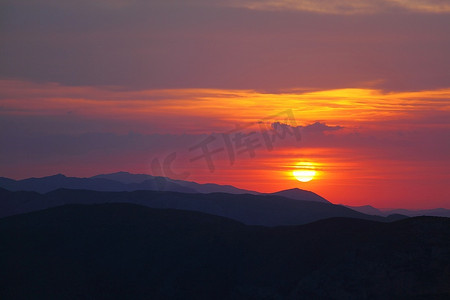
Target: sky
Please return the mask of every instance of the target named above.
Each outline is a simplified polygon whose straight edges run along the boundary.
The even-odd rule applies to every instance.
[[[205,183],[229,184],[242,188],[266,192],[297,188],[314,191],[332,202],[358,206],[367,204],[380,208],[401,208],[417,209],[441,207],[450,208],[450,51],[450,2],[446,0],[365,0],[348,1],[326,0],[242,0],[238,1],[208,0],[88,0],[73,1],[39,0],[4,0],[0,5],[0,176],[19,179],[57,174],[84,177],[120,171],[151,174]],[[293,175],[294,170],[313,170],[315,175],[310,182],[299,182]]]

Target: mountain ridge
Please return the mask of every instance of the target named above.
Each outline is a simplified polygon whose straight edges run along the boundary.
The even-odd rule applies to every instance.
[[[213,193],[218,192],[235,194],[274,195],[278,195],[293,199],[300,200],[324,202],[329,203],[326,199],[310,191],[302,190],[297,188],[270,193],[263,193],[255,191],[237,188],[230,185],[222,185],[211,183],[206,183],[202,184],[191,181],[187,181],[171,179],[166,177],[154,176],[146,174],[132,174],[128,172],[121,171],[115,173],[105,174],[101,174],[86,178],[70,177],[60,174],[37,178],[33,177],[20,180],[15,180],[3,177],[0,177],[0,187],[13,191],[36,191],[42,193],[46,193],[60,188],[103,191],[131,191],[142,190],[165,191],[171,191],[189,193]]]
[[[445,217],[450,217],[450,209],[440,208],[416,210],[404,209],[379,209],[369,205],[359,206],[355,206],[343,205],[351,209],[365,214],[382,216],[386,216],[394,214],[399,214],[404,215],[410,217],[424,216]]]
[[[198,194],[161,191],[154,191],[112,192],[81,190],[59,189],[45,194],[39,194],[35,192],[5,192],[0,203],[0,217],[34,211],[67,204],[127,203],[138,204],[154,208],[166,208],[196,211],[226,217],[251,225],[275,226],[284,225],[299,225],[330,217],[349,217],[382,221],[389,221],[404,217],[396,216],[389,218],[377,216],[371,216],[360,213],[339,205],[309,201],[301,201],[273,195],[232,194],[222,193]]]
[[[260,194],[259,192],[243,189],[238,188],[230,185],[223,185],[211,183],[205,183],[201,184],[196,182],[190,181],[173,179],[166,177],[158,177],[163,178],[169,182],[172,182],[177,184],[194,190],[201,193],[222,192],[238,194],[246,193],[255,194]],[[155,176],[146,174],[133,174],[128,172],[120,171],[120,172],[105,174],[100,174],[89,178],[102,178],[115,180],[124,183],[139,183],[145,179],[153,179],[159,176]]]

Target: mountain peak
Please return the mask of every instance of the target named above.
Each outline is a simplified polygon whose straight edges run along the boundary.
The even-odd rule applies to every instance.
[[[295,200],[310,201],[326,203],[330,203],[329,201],[313,192],[296,188],[291,188],[293,189],[289,189],[276,192],[271,194],[272,195],[280,196],[293,199]]]
[[[146,174],[133,174],[128,172],[122,171],[106,174],[102,174],[91,177],[89,178],[96,179],[105,179],[117,181],[125,184],[136,183],[141,183],[147,180],[155,178],[154,177],[154,176]]]
[[[301,189],[299,188],[290,188],[292,189],[288,189],[280,191],[278,192],[282,192],[295,191],[302,191],[309,192],[311,191]]]
[[[108,174],[106,175],[132,175],[131,173],[124,171],[119,171],[117,172],[116,172]]]
[[[64,174],[58,173],[58,174],[47,176],[42,178],[50,178],[54,179],[61,178],[67,178]]]

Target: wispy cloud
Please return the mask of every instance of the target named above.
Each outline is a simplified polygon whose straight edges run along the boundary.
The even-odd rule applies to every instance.
[[[266,93],[249,90],[187,89],[143,90],[139,91],[127,90],[116,87],[68,87],[57,84],[40,84],[16,81],[0,81],[1,92],[0,97],[0,115],[8,115],[61,116],[69,113],[73,115],[104,120],[126,120],[150,124],[155,123],[163,126],[167,130],[179,126],[178,130],[204,130],[208,132],[239,123],[256,122],[267,116],[276,114],[287,109],[292,109],[300,125],[310,124],[320,119],[332,125],[337,124],[347,127],[357,126],[390,126],[395,122],[398,126],[415,124],[436,124],[436,120],[440,119],[440,126],[448,125],[448,121],[442,117],[450,112],[450,89],[423,91],[399,92],[385,92],[373,89],[351,89],[274,93]]]
[[[362,0],[345,1],[337,0],[251,0],[249,1],[236,1],[232,3],[236,6],[240,6],[257,10],[287,10],[302,11],[329,14],[367,14],[397,11],[406,11],[430,13],[450,13],[450,3],[445,0],[370,0],[372,1]]]

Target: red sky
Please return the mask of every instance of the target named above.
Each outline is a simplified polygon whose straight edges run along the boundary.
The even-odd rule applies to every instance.
[[[450,58],[450,5],[445,1],[408,0],[398,1],[352,1],[348,7],[337,1],[127,1],[80,1],[68,4],[49,0],[30,2],[20,0],[4,2],[0,30],[2,45],[0,52],[0,176],[19,179],[63,173],[69,176],[86,176],[117,171],[156,174],[150,163],[156,159],[163,163],[170,153],[176,153],[171,170],[187,180],[225,184],[266,192],[296,187],[311,190],[336,203],[411,208],[450,207]],[[203,153],[195,145],[214,138],[209,150],[224,149],[210,157],[215,168],[212,172],[205,159],[190,161]],[[305,164],[317,171],[313,181],[302,183],[293,178],[292,171]],[[286,136],[276,139],[269,150],[261,128],[271,129],[276,122],[279,135],[285,130]],[[230,138],[231,149],[225,142],[223,133]],[[289,134],[297,130],[301,140]],[[248,148],[252,143],[256,147],[253,152]]]

